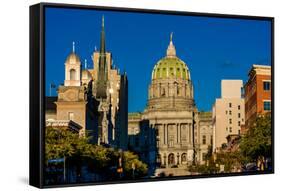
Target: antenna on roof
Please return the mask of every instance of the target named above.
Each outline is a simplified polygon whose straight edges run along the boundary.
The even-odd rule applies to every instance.
[[[87,69],[87,59],[85,59],[85,69]]]

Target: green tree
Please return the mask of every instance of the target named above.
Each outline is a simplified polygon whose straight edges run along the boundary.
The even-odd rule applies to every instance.
[[[250,162],[256,162],[261,158],[266,158],[271,156],[272,150],[271,139],[272,131],[271,133],[272,128],[271,123],[271,115],[264,115],[266,116],[261,116],[257,117],[255,122],[253,126],[249,128],[247,132],[242,138],[240,144],[240,149],[241,153],[245,158],[247,160],[244,160],[245,163]]]
[[[132,162],[135,166],[135,173],[136,177],[140,177],[147,174],[147,165],[139,160],[138,156],[128,151],[124,152],[120,152],[116,149],[112,148],[107,148],[100,145],[95,145],[89,142],[90,138],[87,135],[82,137],[77,133],[72,132],[68,130],[60,128],[56,128],[46,127],[45,142],[45,161],[48,166],[49,159],[67,158],[70,166],[75,164],[76,168],[76,172],[78,179],[81,175],[81,168],[83,164],[87,165],[89,170],[103,175],[109,178],[114,178],[114,175],[111,169],[118,166],[118,160],[121,154],[122,158],[122,165],[124,172],[125,178],[132,178]]]
[[[234,172],[232,171],[236,168],[234,167],[240,168],[241,161],[241,157],[242,157],[239,151],[237,150],[238,151],[228,152],[220,152],[216,154],[216,163],[220,165],[224,165],[224,172]]]
[[[133,177],[133,172],[132,166],[134,165],[135,168],[134,173],[135,177],[141,177],[146,175],[147,173],[147,165],[141,161],[139,160],[138,156],[132,153],[133,152],[125,151],[122,156],[123,160],[123,164],[124,172],[126,177],[131,178]]]

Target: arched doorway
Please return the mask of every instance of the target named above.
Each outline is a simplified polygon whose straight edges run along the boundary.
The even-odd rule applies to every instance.
[[[76,80],[76,73],[75,69],[71,69],[70,72],[70,80]]]
[[[187,164],[187,154],[185,153],[184,152],[181,156],[181,164]]]
[[[170,153],[168,156],[168,165],[174,165],[175,163],[175,157],[173,153]]]

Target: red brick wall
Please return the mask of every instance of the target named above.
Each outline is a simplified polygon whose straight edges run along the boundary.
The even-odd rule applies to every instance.
[[[271,76],[265,75],[258,75],[257,78],[257,113],[262,114],[264,114],[265,113],[263,109],[264,105],[263,104],[263,100],[271,100],[271,89],[270,87],[270,91],[267,91],[263,90],[263,80],[271,80]]]

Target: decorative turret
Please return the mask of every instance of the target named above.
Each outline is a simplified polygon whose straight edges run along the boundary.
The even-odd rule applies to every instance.
[[[79,56],[75,53],[75,42],[73,42],[72,47],[72,51],[67,58],[65,62],[65,77],[64,86],[80,86],[81,84],[81,64]]]

